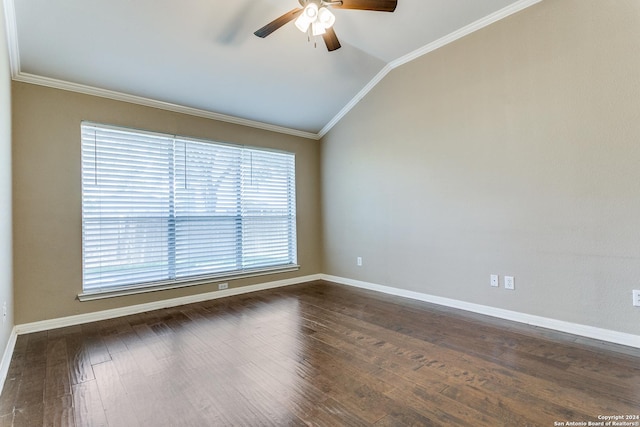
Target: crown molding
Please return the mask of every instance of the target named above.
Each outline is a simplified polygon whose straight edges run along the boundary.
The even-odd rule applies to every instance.
[[[529,7],[541,2],[543,0],[521,0],[504,8],[474,22],[437,40],[403,56],[389,63],[392,69],[396,68],[444,46],[460,39],[470,34],[486,27],[498,21],[506,18]]]
[[[324,137],[332,128],[390,72],[394,69],[470,34],[538,3],[544,0],[521,0],[502,9],[476,21],[460,29],[388,63],[339,113],[334,116],[331,120],[318,134],[320,138]]]
[[[393,69],[388,63],[363,89],[358,92],[354,98],[353,98],[328,122],[318,134],[319,138],[323,137],[356,105],[391,71]]]
[[[0,0],[4,2],[7,35],[12,78],[17,81],[81,93],[136,104],[225,122],[315,140],[320,140],[390,72],[394,69],[470,34],[538,3],[544,0],[520,0],[498,11],[476,21],[456,31],[390,62],[349,101],[318,133],[314,133],[226,115],[206,110],[199,109],[95,87],[65,81],[21,72],[20,63],[14,0]]]
[[[254,128],[316,140],[320,138],[317,134],[284,127],[227,115],[152,99],[110,90],[94,87],[27,73],[20,72],[12,78],[16,81],[60,89],[115,100],[151,107],[174,112],[250,127]]]

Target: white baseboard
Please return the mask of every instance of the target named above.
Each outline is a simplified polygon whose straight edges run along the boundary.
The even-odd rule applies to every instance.
[[[0,393],[2,392],[8,373],[12,357],[15,347],[17,336],[16,328],[14,327],[11,332],[10,336],[1,360],[0,363]]]
[[[204,293],[154,302],[101,311],[17,325],[13,328],[2,358],[0,362],[0,393],[5,384],[18,335],[48,330],[120,317],[160,309],[167,308],[226,297],[282,287],[304,283],[321,279],[321,274],[316,274],[288,279],[224,290]]]
[[[30,333],[110,319],[150,311],[216,299],[226,297],[303,283],[321,279],[321,275],[317,274],[247,286],[198,294],[148,303],[95,312],[17,325],[14,329],[17,335]]]
[[[431,303],[472,312],[503,319],[545,328],[590,338],[637,348],[640,348],[640,336],[579,324],[523,313],[477,304],[407,290],[323,274],[321,276],[323,280],[360,288]]]
[[[402,289],[324,274],[312,275],[224,290],[205,293],[108,310],[17,325],[13,328],[0,363],[0,393],[4,386],[18,335],[110,319],[155,310],[226,297],[320,280],[324,280],[340,284],[436,304],[536,326],[636,348],[640,348],[640,336],[578,324],[461,301]]]

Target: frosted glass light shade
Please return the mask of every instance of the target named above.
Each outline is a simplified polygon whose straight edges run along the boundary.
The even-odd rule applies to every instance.
[[[317,20],[323,25],[325,29],[330,28],[335,22],[335,16],[328,8],[324,7],[321,7],[318,12],[318,16]]]
[[[316,21],[312,23],[312,35],[315,36],[321,35],[325,33],[326,33],[326,29],[323,24],[317,21]]]
[[[326,33],[326,29],[330,28],[335,22],[335,15],[326,7],[320,7],[315,3],[308,3],[300,15],[295,22],[296,27],[302,32],[308,32],[311,27],[311,35],[316,36],[321,35]]]
[[[317,4],[313,3],[309,3],[305,8],[304,10],[304,14],[313,22],[318,16],[319,10]]]
[[[295,22],[295,26],[302,32],[307,32],[308,29],[311,23],[311,22],[304,13],[297,18]]]

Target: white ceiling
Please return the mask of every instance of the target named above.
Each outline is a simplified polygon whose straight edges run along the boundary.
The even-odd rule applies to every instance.
[[[211,112],[219,118],[310,137],[321,136],[390,69],[415,57],[539,1],[533,0],[400,0],[394,13],[347,10],[334,10],[337,19],[334,28],[343,48],[329,53],[320,37],[316,48],[291,22],[263,40],[252,32],[300,4],[295,0],[5,0],[14,79],[56,85],[71,83],[76,90],[91,92],[93,88],[101,89],[103,96],[122,94],[161,102],[165,108],[186,107],[204,115]]]

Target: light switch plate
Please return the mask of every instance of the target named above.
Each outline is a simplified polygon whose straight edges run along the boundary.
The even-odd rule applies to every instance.
[[[490,275],[490,285],[493,287],[499,287],[499,276],[497,275]]]

